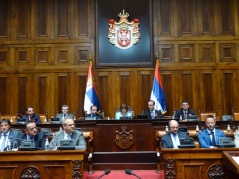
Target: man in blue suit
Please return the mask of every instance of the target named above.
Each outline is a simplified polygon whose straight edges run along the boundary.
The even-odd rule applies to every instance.
[[[11,128],[11,122],[7,119],[2,119],[0,122],[0,130],[1,128],[0,135],[0,151],[2,151],[6,150],[8,140],[10,140],[11,146],[12,144],[16,137],[17,138],[18,133],[17,131],[13,131],[9,128]]]
[[[207,128],[200,132],[199,132],[198,136],[198,140],[201,148],[217,148],[217,146],[219,143],[219,138],[222,137],[226,137],[223,131],[219,130],[220,129],[215,129],[216,121],[214,117],[215,116],[209,115],[207,117],[206,115],[206,120],[205,125],[206,123]]]

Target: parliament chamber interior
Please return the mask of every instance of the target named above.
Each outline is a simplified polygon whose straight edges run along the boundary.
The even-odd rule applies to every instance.
[[[239,52],[239,2],[235,0],[213,0],[209,1],[201,0],[192,1],[188,0],[116,0],[112,1],[102,0],[12,0],[10,1],[0,1],[0,119],[9,119],[12,124],[10,129],[24,133],[24,125],[16,122],[25,115],[27,106],[32,106],[36,114],[40,116],[41,124],[37,124],[38,131],[53,133],[46,135],[50,142],[55,133],[63,128],[61,123],[51,123],[51,120],[61,113],[62,105],[68,104],[69,112],[75,116],[75,128],[83,133],[86,144],[86,150],[28,151],[8,151],[0,152],[0,178],[29,178],[35,175],[40,178],[84,178],[85,172],[91,175],[94,171],[117,170],[124,170],[128,168],[134,170],[153,170],[164,173],[164,178],[186,179],[191,178],[223,178],[227,179],[238,178],[239,174],[239,164],[236,160],[239,154],[235,138],[239,132]],[[233,147],[201,148],[198,139],[198,133],[207,128],[205,117],[210,114],[214,116],[216,120],[215,128],[223,131],[226,137],[232,139]],[[182,148],[176,149],[162,148],[161,138],[170,132],[169,123],[171,119],[178,120],[179,128],[186,131],[188,138],[192,138],[195,148]],[[98,102],[98,113],[103,116],[103,120],[85,120],[87,115],[90,111],[85,109],[87,91],[90,85]],[[164,105],[163,118],[149,119],[143,113],[148,110],[148,103],[153,94],[158,96],[154,96],[157,102],[165,101]],[[189,108],[194,110],[198,120],[185,122],[174,118],[174,112],[181,108],[182,100],[188,100]],[[124,103],[130,111],[130,116],[116,120],[117,113],[121,108]]]

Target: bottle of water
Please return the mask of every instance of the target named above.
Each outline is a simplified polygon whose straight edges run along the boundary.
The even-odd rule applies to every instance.
[[[47,137],[46,139],[45,146],[45,150],[48,151],[49,149],[49,142]]]
[[[108,120],[110,120],[110,117],[108,115]]]
[[[12,117],[10,120],[11,123],[13,123]]]
[[[230,132],[231,128],[230,130],[230,125],[228,124],[227,128],[227,132]]]
[[[7,148],[6,149],[7,151],[11,151],[11,144],[10,139],[8,139],[7,144]]]
[[[169,129],[168,130],[168,126],[165,127],[165,132],[167,133]]]
[[[47,120],[45,116],[44,121],[44,123],[47,123]]]
[[[76,121],[76,117],[75,116],[73,117],[74,121]]]
[[[200,126],[196,125],[196,132],[199,132],[199,127]]]
[[[173,112],[172,119],[175,119],[175,116],[174,118],[176,111],[174,109]]]
[[[180,121],[182,121],[182,115],[180,115]]]

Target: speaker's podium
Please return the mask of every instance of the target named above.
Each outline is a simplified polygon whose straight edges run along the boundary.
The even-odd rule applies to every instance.
[[[230,179],[238,179],[239,177],[239,151],[223,151],[222,162],[223,166],[229,170],[228,175]]]

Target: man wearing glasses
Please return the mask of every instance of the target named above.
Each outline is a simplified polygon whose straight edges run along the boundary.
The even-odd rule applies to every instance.
[[[50,148],[52,148],[52,144],[55,143],[59,146],[61,140],[72,140],[76,149],[81,150],[85,150],[86,148],[86,143],[84,138],[83,133],[77,130],[75,130],[75,124],[73,119],[71,118],[64,118],[66,119],[62,121],[62,125],[64,130],[59,131],[55,133],[53,138],[52,139],[50,143]]]
[[[180,140],[181,138],[185,138],[187,137],[187,133],[185,132],[178,131],[179,125],[177,121],[175,120],[170,120],[169,123],[169,133],[168,133],[163,136],[162,136],[161,140],[162,144],[162,148],[178,148],[178,145],[180,145]]]
[[[199,132],[198,136],[198,140],[201,148],[217,148],[217,146],[219,143],[219,138],[222,137],[226,137],[223,131],[219,130],[220,129],[215,129],[216,121],[214,117],[215,116],[209,115],[207,117],[206,115],[206,120],[205,125],[206,123],[207,128],[200,132]]]

